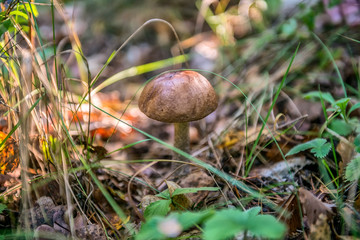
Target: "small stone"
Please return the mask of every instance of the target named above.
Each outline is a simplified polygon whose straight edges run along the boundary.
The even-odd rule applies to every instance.
[[[20,219],[20,223],[23,228],[27,222],[30,223],[30,228],[35,229],[39,226],[43,224],[53,225],[53,215],[55,211],[55,205],[51,198],[47,197],[43,196],[45,197],[41,197],[36,201],[35,206],[30,209],[24,210]]]
[[[82,239],[93,240],[106,240],[106,236],[104,230],[100,225],[94,224],[90,224],[82,228],[76,230],[76,234],[78,238]]]
[[[55,229],[49,225],[43,224],[39,226],[38,226],[35,231],[34,234],[34,238],[38,240],[42,240],[53,239],[54,233],[56,233]]]

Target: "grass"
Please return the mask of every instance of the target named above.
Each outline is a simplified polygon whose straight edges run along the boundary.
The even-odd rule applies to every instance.
[[[24,209],[35,208],[34,202],[43,194],[42,186],[48,186],[50,180],[55,180],[57,186],[54,190],[62,194],[57,205],[62,205],[74,213],[69,215],[67,221],[69,234],[74,237],[79,228],[76,216],[82,215],[86,224],[92,222],[101,226],[108,238],[122,239],[136,237],[140,229],[138,223],[145,224],[138,204],[146,193],[160,193],[163,189],[146,175],[146,171],[176,159],[148,158],[144,154],[138,159],[126,159],[128,151],[136,151],[142,147],[149,148],[159,145],[190,160],[188,164],[203,169],[213,180],[213,184],[220,187],[217,197],[223,199],[209,204],[204,201],[203,206],[197,209],[200,213],[207,208],[217,211],[214,215],[219,216],[222,207],[239,205],[244,211],[261,205],[261,213],[270,213],[275,216],[290,216],[291,209],[283,209],[283,203],[297,188],[305,186],[312,190],[321,191],[328,197],[323,201],[334,203],[341,213],[337,217],[351,219],[350,223],[342,222],[341,227],[332,229],[333,234],[360,236],[360,230],[354,224],[360,211],[351,203],[359,200],[358,179],[350,184],[342,175],[346,169],[344,157],[337,149],[338,143],[343,138],[349,142],[358,134],[359,124],[355,122],[353,131],[345,137],[329,127],[333,119],[343,119],[346,124],[355,117],[346,111],[358,102],[356,87],[349,86],[331,46],[319,35],[307,30],[308,38],[304,38],[300,33],[284,39],[278,33],[281,22],[265,31],[254,26],[253,33],[239,41],[227,32],[217,32],[224,22],[213,23],[219,16],[227,17],[233,13],[224,6],[214,15],[209,7],[204,21],[208,22],[212,31],[221,40],[218,47],[219,63],[212,71],[188,68],[194,56],[180,47],[180,55],[145,63],[122,70],[108,72],[134,38],[153,25],[167,27],[179,46],[183,45],[174,26],[162,19],[152,19],[147,21],[130,35],[117,49],[110,54],[98,72],[92,76],[82,43],[60,3],[56,0],[44,5],[16,2],[9,11],[20,11],[19,14],[2,15],[2,28],[7,28],[2,37],[2,48],[0,80],[0,93],[6,103],[13,108],[7,112],[7,138],[1,139],[0,150],[11,136],[17,140],[20,154],[21,182],[10,187],[0,193],[0,202],[6,204],[15,203],[16,207],[3,210],[4,215],[13,220],[23,218],[20,233],[15,233],[16,225],[0,227],[0,231],[7,231],[6,236],[32,238],[31,215],[16,216],[12,211],[21,213],[20,202]],[[130,83],[134,78],[145,75],[149,82],[161,71],[170,67],[193,70],[209,76],[220,98],[220,109],[235,108],[224,115],[218,114],[212,127],[218,126],[218,131],[209,130],[205,138],[193,147],[202,150],[197,157],[173,147],[171,143],[153,134],[151,127],[146,128],[128,121],[126,117],[136,104],[137,94],[146,83],[141,82],[119,112],[106,108],[94,100],[98,93],[121,82]],[[270,153],[278,153],[277,162],[292,160],[284,154],[291,148],[317,136],[328,139],[332,149],[331,154],[321,158],[317,158],[306,152],[299,156],[311,161],[317,168],[311,173],[310,180],[304,178],[299,172],[310,173],[306,166],[295,173],[287,164],[288,174],[283,182],[275,182],[254,174],[264,162],[266,168],[272,168]],[[320,99],[314,100],[322,106],[322,113],[307,132],[291,131],[305,117],[301,115],[289,122],[285,117],[292,117],[282,105],[286,95],[294,99],[312,90],[307,85],[318,87]],[[324,87],[319,83],[311,83],[310,72],[317,76],[329,70],[335,69],[335,78],[341,89],[345,98],[351,98],[349,106],[342,109],[331,109],[322,92]],[[102,142],[105,147],[97,148],[100,142],[92,132],[92,121],[99,116],[102,124],[108,120],[116,123],[108,139]],[[50,42],[44,42],[36,16],[40,7],[51,13],[52,38]],[[56,22],[58,14],[63,20],[62,24],[67,26],[68,43],[65,50],[61,47],[56,34],[59,27]],[[115,129],[125,126],[142,137],[115,140]],[[301,217],[300,228],[304,237],[309,234]],[[205,218],[194,227],[204,232],[201,224],[207,225]],[[115,143],[121,145],[108,153],[106,148]],[[228,136],[236,136],[232,144],[225,144]],[[352,216],[341,210],[351,205]],[[87,121],[81,124],[80,114],[86,115]],[[347,40],[359,44],[357,39],[345,36]],[[312,63],[324,61],[323,69]],[[284,118],[286,130],[278,126]],[[0,169],[4,174],[10,173],[3,165]],[[112,163],[118,163],[122,170],[113,167]],[[314,51],[315,46],[321,46],[322,51]],[[157,176],[162,183],[166,178]],[[205,214],[210,222],[211,214]],[[334,99],[342,98],[337,94]],[[70,62],[72,56],[76,61]]]

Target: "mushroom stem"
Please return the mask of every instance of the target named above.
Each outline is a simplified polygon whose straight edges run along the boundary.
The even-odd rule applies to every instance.
[[[175,139],[174,146],[187,153],[189,153],[190,149],[189,140],[189,122],[185,122],[181,123],[174,123],[174,127],[175,131],[174,130]],[[175,154],[179,159],[180,160],[186,160],[186,158],[181,155],[177,154]]]

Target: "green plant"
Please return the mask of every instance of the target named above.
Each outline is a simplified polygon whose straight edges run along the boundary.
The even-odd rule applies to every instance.
[[[315,157],[319,158],[323,158],[328,154],[331,149],[331,144],[326,142],[328,141],[327,140],[322,138],[317,138],[315,139],[314,139],[305,143],[300,144],[291,149],[285,156],[293,155],[306,150],[310,149],[311,153],[313,153]]]
[[[354,140],[355,150],[356,151],[359,153],[360,153],[360,134],[358,134],[355,138]]]
[[[351,98],[345,97],[335,101],[334,97],[330,93],[326,92],[325,93],[318,91],[314,91],[308,93],[303,96],[306,99],[310,99],[317,100],[319,99],[328,103],[332,105],[328,109],[327,107],[326,112],[331,112],[333,113],[327,121],[327,126],[332,130],[342,136],[347,136],[358,129],[360,125],[358,118],[350,118],[350,114],[357,109],[360,108],[360,102],[353,104],[350,108],[349,105],[351,102]],[[337,118],[339,116],[342,118]]]
[[[217,240],[226,239],[230,237],[233,237],[240,233],[244,233],[249,232],[249,235],[253,235],[259,237],[271,239],[278,239],[282,237],[285,233],[286,227],[280,222],[276,221],[275,217],[268,215],[263,215],[259,214],[261,209],[260,207],[255,207],[242,212],[240,209],[226,209],[218,211],[204,224],[204,239],[209,240]]]
[[[171,237],[176,237],[185,231],[201,223],[208,218],[214,214],[214,210],[205,210],[207,211],[193,212],[175,212],[166,217],[162,216],[155,216],[150,219],[143,225],[138,233],[135,238],[136,240],[165,239]]]
[[[144,211],[144,215],[145,219],[155,216],[165,216],[171,210],[171,206],[176,209],[181,210],[189,208],[189,201],[185,194],[191,193],[195,193],[201,191],[216,191],[220,189],[216,187],[189,188],[180,188],[172,189],[168,182],[169,189],[168,189],[156,195],[157,200],[149,204]]]
[[[225,209],[217,211],[213,210],[206,210],[198,212],[175,212],[168,215],[167,217],[155,216],[149,219],[141,228],[135,239],[139,240],[146,239],[163,239],[177,237],[183,232],[192,228],[196,227],[202,230],[202,237],[206,240],[216,240],[227,239],[242,233],[262,238],[273,239],[278,239],[284,236],[286,228],[283,224],[279,222],[272,215],[263,215],[259,214],[261,209],[260,207],[255,207],[245,211],[238,209]]]
[[[359,172],[360,166],[360,157],[358,157],[353,159],[352,159],[348,165],[347,165],[345,174],[345,178],[349,181],[358,181],[360,178],[360,170]]]
[[[20,26],[22,31],[29,32],[30,28],[29,27],[29,19],[32,14],[36,17],[38,16],[38,12],[36,7],[35,5],[31,5],[28,3],[21,3],[17,0],[14,1],[11,1],[10,5],[8,6],[6,10],[1,12],[0,15],[0,36],[2,36],[5,32],[14,33],[17,31],[16,26],[17,23]]]
[[[322,176],[326,178],[326,182],[331,182],[328,176],[329,173],[332,179],[336,179],[335,178],[329,166],[325,160],[325,158],[331,149],[331,144],[326,141],[328,140],[321,138],[317,138],[312,140],[305,143],[300,144],[292,148],[285,156],[293,155],[306,150],[310,149],[310,152],[314,154],[318,161],[320,172],[322,172]],[[324,169],[325,167],[326,169],[325,171]],[[338,184],[337,182],[334,183]],[[327,171],[328,175],[326,172]]]
[[[5,204],[4,204],[0,203],[0,213],[1,213],[8,208],[7,207]]]

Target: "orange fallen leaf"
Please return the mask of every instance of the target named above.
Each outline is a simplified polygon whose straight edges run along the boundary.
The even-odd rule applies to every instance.
[[[0,149],[0,174],[6,174],[11,172],[15,170],[19,164],[19,151],[18,146],[16,142],[13,138],[9,137]],[[6,138],[7,134],[3,132],[0,131],[0,142],[1,142]]]

